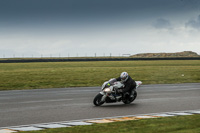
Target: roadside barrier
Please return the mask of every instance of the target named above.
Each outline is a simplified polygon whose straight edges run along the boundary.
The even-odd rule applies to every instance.
[[[113,58],[80,58],[70,59],[72,58],[64,59],[41,59],[43,58],[39,59],[8,59],[0,60],[0,63],[20,63],[37,62],[72,62],[89,61],[129,61],[146,60],[200,60],[200,57],[183,57],[171,58],[173,57],[167,58],[119,58],[115,57],[117,58],[111,57]]]

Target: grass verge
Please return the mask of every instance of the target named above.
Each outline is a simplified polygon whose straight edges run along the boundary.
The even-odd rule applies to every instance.
[[[200,60],[168,60],[166,61],[111,61],[77,62],[52,62],[36,63],[0,63],[0,90],[12,90],[27,89],[50,88],[77,87],[84,86],[99,86],[105,81],[111,79],[109,78],[118,77],[122,71],[127,71],[133,79],[143,81],[143,84],[158,84],[181,83],[193,83],[200,82]]]
[[[109,133],[113,132],[118,133],[164,133],[168,132],[173,133],[199,133],[200,131],[200,115],[193,115],[189,116],[179,116],[171,117],[159,118],[147,119],[128,121],[122,122],[118,122],[103,124],[95,124],[88,126],[78,126],[65,128],[51,129],[43,130],[39,131],[21,132],[19,133],[103,133]]]

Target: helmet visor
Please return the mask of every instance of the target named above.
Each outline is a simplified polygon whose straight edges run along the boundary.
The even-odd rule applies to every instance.
[[[124,80],[128,77],[122,77],[121,80]]]

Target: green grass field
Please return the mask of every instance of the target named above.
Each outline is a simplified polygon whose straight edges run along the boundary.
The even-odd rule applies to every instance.
[[[79,126],[63,128],[54,129],[50,129],[38,131],[22,132],[19,133],[200,133],[200,115],[192,115],[190,116],[180,116],[161,118],[146,119],[138,120],[119,122],[117,122],[105,124],[97,124],[86,126]]]
[[[122,71],[127,71],[132,78],[136,80],[141,80],[145,84],[160,84],[183,83],[191,83],[200,82],[200,60],[175,60],[171,61],[108,61],[86,62],[61,62],[29,63],[0,63],[0,90],[6,90],[27,89],[54,88],[69,87],[92,86],[99,86],[105,81],[111,79],[109,78],[118,77]]]

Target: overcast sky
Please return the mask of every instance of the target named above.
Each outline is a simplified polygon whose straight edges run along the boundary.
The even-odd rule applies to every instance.
[[[51,57],[86,56],[94,56],[96,52],[96,56],[107,56],[111,54],[116,55],[161,52],[170,52],[193,51],[200,54],[200,0],[0,0],[0,58],[7,57]]]

